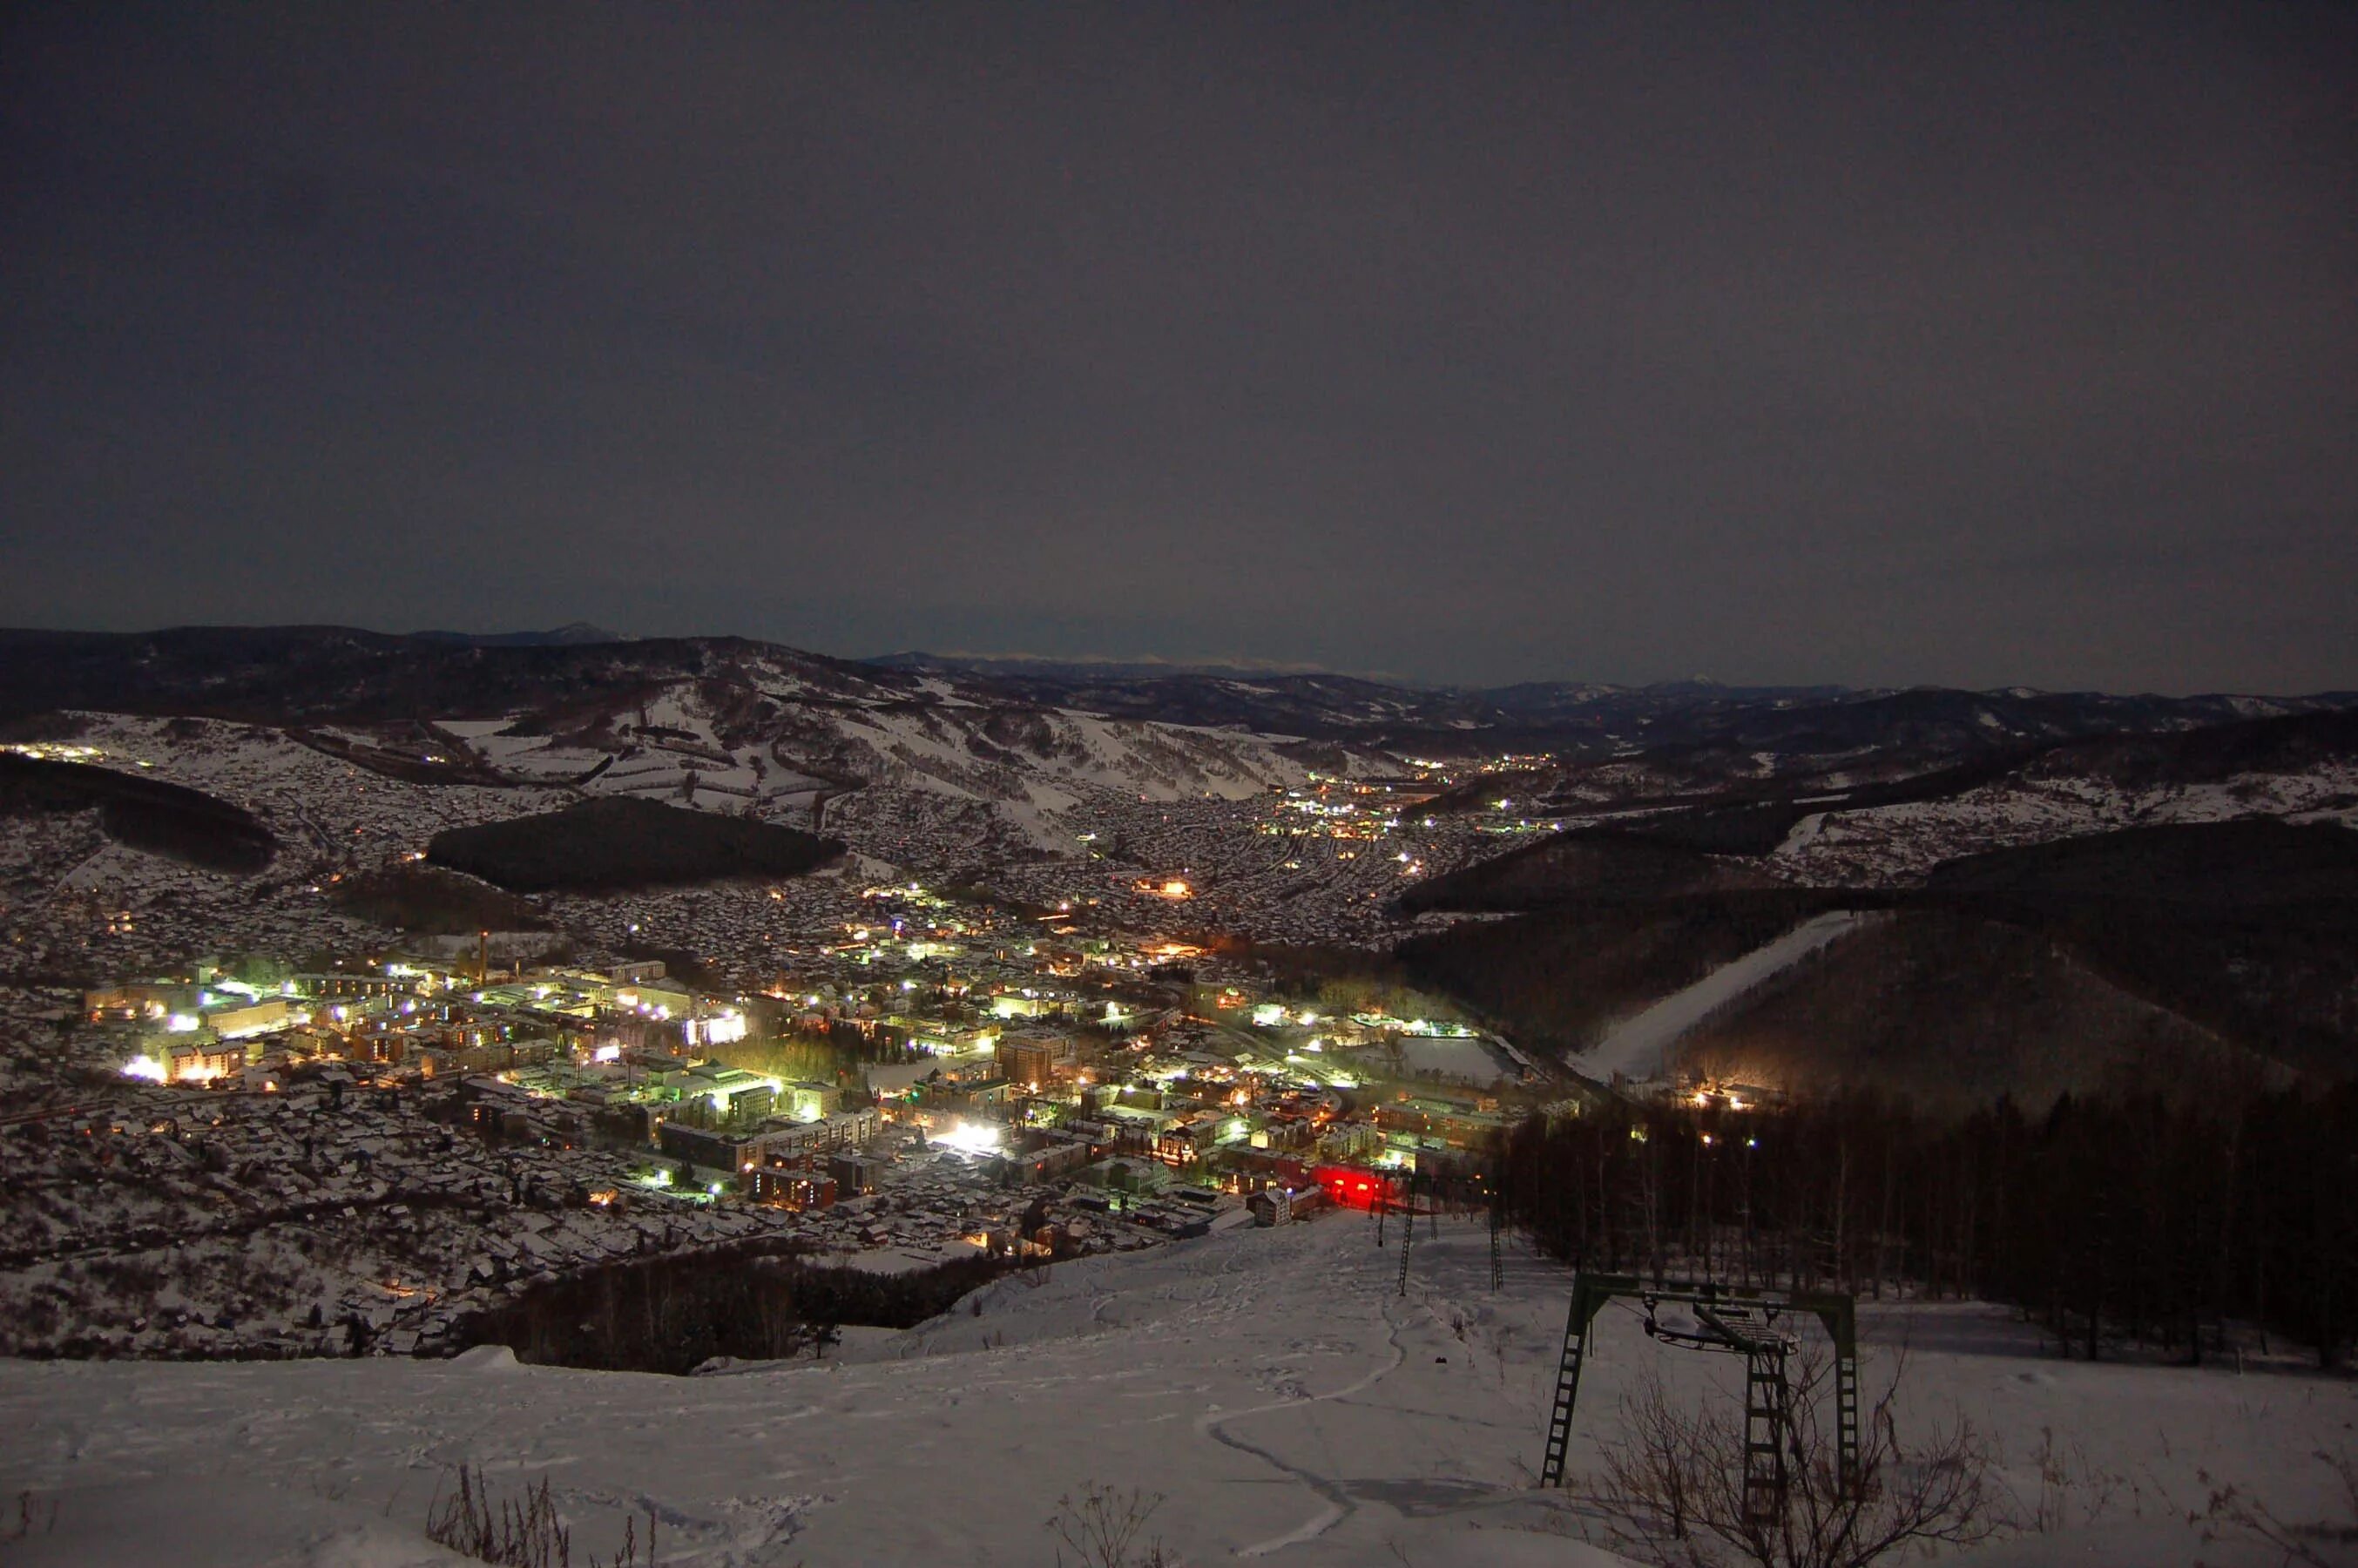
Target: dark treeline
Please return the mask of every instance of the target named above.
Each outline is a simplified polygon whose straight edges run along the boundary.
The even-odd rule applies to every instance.
[[[727,878],[798,876],[840,857],[843,845],[782,826],[622,796],[600,796],[557,811],[441,831],[427,842],[428,861],[521,893],[567,890],[615,891],[654,886],[688,885]]]
[[[250,875],[266,869],[276,852],[276,840],[265,825],[247,810],[200,791],[149,777],[78,762],[56,762],[0,753],[0,817],[99,809],[103,832],[125,846],[232,874]]]
[[[507,1344],[526,1362],[601,1369],[686,1374],[714,1356],[765,1360],[822,1350],[840,1325],[908,1328],[946,1310],[962,1296],[1006,1271],[1011,1264],[981,1254],[895,1275],[815,1264],[789,1256],[758,1256],[727,1249],[701,1255],[617,1263],[539,1286],[507,1306],[480,1314],[463,1326],[463,1344]]]
[[[366,920],[405,931],[472,935],[479,931],[540,931],[551,929],[546,916],[523,899],[455,873],[430,867],[395,866],[352,876],[334,888],[333,903]]]
[[[2321,1366],[2342,1362],[2358,1333],[2358,1084],[2325,1091],[2266,1093],[2236,1105],[2173,1102],[2159,1095],[2058,1100],[2045,1115],[2028,1115],[2007,1099],[1963,1119],[1931,1119],[1892,1098],[1866,1093],[1778,1110],[1736,1112],[1611,1105],[1578,1118],[1531,1119],[1509,1135],[1505,1184],[1510,1214],[1541,1251],[1574,1265],[1643,1275],[1704,1276],[1732,1283],[1837,1287],[1874,1295],[1896,1289],[2011,1303],[2044,1323],[2072,1353],[2093,1357],[2122,1343],[2158,1347],[2192,1362],[2224,1345],[2227,1323],[2251,1324],[2313,1349]]]

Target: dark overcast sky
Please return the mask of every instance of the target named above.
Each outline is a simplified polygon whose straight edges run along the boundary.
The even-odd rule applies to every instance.
[[[20,4],[0,28],[0,623],[124,628],[217,621],[508,629],[588,619],[635,633],[737,632],[849,654],[909,647],[1299,661],[1444,680],[1718,678],[2275,691],[2358,686],[2358,7],[2291,5],[1317,7],[182,5]]]

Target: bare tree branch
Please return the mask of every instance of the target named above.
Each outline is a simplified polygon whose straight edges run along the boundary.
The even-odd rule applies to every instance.
[[[1814,1347],[1792,1357],[1788,1484],[1779,1507],[1765,1515],[1746,1508],[1744,1422],[1723,1400],[1673,1399],[1651,1372],[1622,1400],[1620,1435],[1602,1445],[1603,1475],[1585,1496],[1605,1517],[1615,1547],[1667,1568],[1865,1568],[1906,1546],[1974,1544],[1998,1531],[2002,1519],[1987,1444],[1963,1417],[1904,1442],[1894,1411],[1906,1362],[1903,1357],[1862,1425],[1857,1487],[1840,1487],[1836,1434],[1819,1410],[1832,1384],[1832,1362]]]

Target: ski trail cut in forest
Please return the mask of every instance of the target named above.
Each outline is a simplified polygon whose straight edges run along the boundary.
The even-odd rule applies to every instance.
[[[1714,1013],[1782,971],[1864,926],[1876,916],[1856,911],[1833,911],[1814,917],[1765,945],[1728,963],[1609,1029],[1597,1044],[1586,1052],[1567,1054],[1565,1063],[1582,1075],[1608,1083],[1617,1074],[1638,1080],[1660,1075],[1669,1048]]]

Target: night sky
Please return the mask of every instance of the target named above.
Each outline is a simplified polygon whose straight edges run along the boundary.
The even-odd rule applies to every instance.
[[[2358,7],[2290,5],[1259,7],[35,5],[0,7],[0,623],[128,629],[201,622],[497,630],[589,620],[634,633],[739,633],[851,655],[910,648],[1294,662],[1439,681],[1718,679],[2292,691],[2358,687]]]

